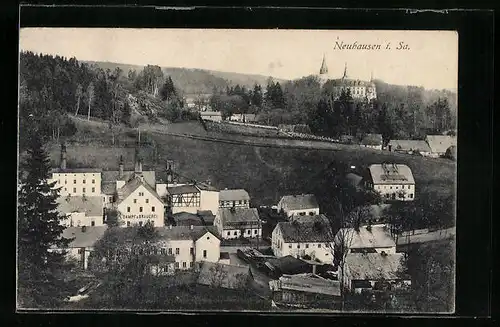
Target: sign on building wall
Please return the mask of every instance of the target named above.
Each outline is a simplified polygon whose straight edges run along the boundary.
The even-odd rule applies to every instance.
[[[123,215],[123,219],[154,219],[158,218],[158,215],[156,214],[126,214],[128,215]]]

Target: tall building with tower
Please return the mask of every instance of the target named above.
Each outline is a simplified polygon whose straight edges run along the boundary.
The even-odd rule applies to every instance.
[[[376,87],[373,81],[373,73],[371,74],[370,81],[366,81],[362,80],[349,78],[348,74],[347,63],[345,63],[343,74],[341,78],[331,78],[327,65],[325,56],[324,54],[319,73],[317,76],[322,86],[326,86],[331,87],[334,93],[337,97],[341,95],[342,91],[349,92],[353,99],[362,99],[371,100],[377,98]]]

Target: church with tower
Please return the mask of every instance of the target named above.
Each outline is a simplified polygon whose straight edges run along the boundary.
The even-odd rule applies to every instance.
[[[352,79],[348,77],[347,72],[347,62],[345,65],[343,76],[340,78],[331,78],[329,74],[325,56],[323,56],[323,59],[319,73],[317,76],[322,86],[326,83],[331,83],[335,94],[339,97],[343,90],[345,92],[350,91],[352,98],[357,99],[364,99],[371,100],[377,98],[376,87],[373,81],[373,75],[371,76],[370,81],[365,81],[357,79]]]

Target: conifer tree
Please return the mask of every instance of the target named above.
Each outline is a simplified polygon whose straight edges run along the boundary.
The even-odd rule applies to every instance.
[[[49,160],[36,130],[30,133],[26,162],[21,164],[22,175],[20,179],[21,185],[18,196],[18,280],[20,304],[24,307],[52,307],[65,297],[61,293],[62,288],[60,274],[67,267],[64,262],[64,253],[57,253],[48,251],[52,246],[65,249],[71,240],[61,236],[64,229],[60,222],[63,218],[57,210],[56,199],[60,190],[53,188],[55,183],[49,183]]]

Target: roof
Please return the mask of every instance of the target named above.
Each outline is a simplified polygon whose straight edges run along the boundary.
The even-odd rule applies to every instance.
[[[292,222],[279,222],[275,228],[280,229],[283,239],[285,243],[300,243],[327,242],[331,242],[333,238],[331,233],[331,229],[328,224],[325,223],[308,221],[303,222],[297,221]]]
[[[274,267],[278,269],[282,274],[294,274],[310,272],[312,268],[311,269],[310,265],[303,261],[288,254],[287,256],[268,259],[267,261]]]
[[[429,146],[425,141],[421,140],[390,140],[389,144],[387,145],[391,146],[391,150],[415,151],[424,152],[431,152],[431,148]]]
[[[111,183],[115,185],[114,187],[116,188],[116,181],[121,180],[126,182],[130,180],[134,177],[134,171],[123,171],[123,174],[121,178],[119,176],[119,171],[102,171],[101,179],[102,181],[102,186],[101,188],[103,193],[108,194],[113,194],[104,192],[105,188],[107,192],[113,188],[109,186]],[[145,182],[154,188],[156,183],[155,171],[152,170],[148,171],[142,171],[142,175],[144,178]]]
[[[373,164],[369,166],[369,170],[374,184],[415,184],[414,178],[410,168],[406,165],[400,164]]]
[[[58,205],[57,210],[63,213],[68,214],[75,212],[85,212],[85,215],[89,217],[98,216],[103,216],[103,200],[101,196],[63,196],[57,198],[56,201]]]
[[[301,195],[291,195],[283,196],[280,201],[281,205],[288,210],[298,210],[305,209],[318,208],[319,206],[317,201],[315,195],[311,194],[303,194]]]
[[[196,187],[201,190],[208,191],[218,191],[218,189],[210,184],[206,183],[202,183],[198,182],[197,184],[196,182]]]
[[[381,225],[371,226],[370,232],[366,227],[360,227],[358,232],[351,228],[344,228],[339,231],[336,236],[336,240],[339,240],[342,236],[340,235],[350,235],[347,239],[351,238],[349,248],[353,249],[376,248],[380,248],[395,247],[396,244],[390,233],[389,229],[385,226]]]
[[[377,205],[378,204],[368,205],[367,208],[369,213],[372,218],[378,219],[383,217],[385,210],[387,210],[391,205],[392,204],[382,203]]]
[[[246,121],[247,120],[255,121],[256,117],[256,114],[245,114],[243,115]]]
[[[221,116],[221,112],[215,111],[201,111],[200,114],[202,116]]]
[[[170,227],[166,226],[164,227],[158,227],[156,228],[161,239],[165,239],[172,240],[189,240],[191,239],[195,241],[197,240],[208,232],[209,232],[219,239],[220,237],[215,226],[193,226],[193,229],[189,226],[174,226]]]
[[[69,168],[65,169],[57,168],[53,168],[49,171],[52,173],[102,173],[102,169],[98,168]]]
[[[252,278],[252,274],[249,266],[242,266],[218,263],[215,263],[204,261],[201,266],[197,282],[202,285],[215,286],[219,286],[225,288],[236,289],[245,288],[248,278]]]
[[[192,225],[197,226],[204,226],[204,223],[200,217],[196,214],[191,213],[187,212],[181,212],[173,214],[173,218],[177,226],[188,226]]]
[[[118,204],[125,200],[131,194],[138,188],[141,186],[143,186],[154,196],[162,203],[163,203],[163,201],[157,193],[149,184],[137,177],[138,178],[134,178],[128,182],[122,187],[118,190],[117,191],[118,200],[117,202]]]
[[[220,252],[220,259],[230,259],[230,257],[229,252]]]
[[[431,149],[431,152],[438,153],[445,153],[448,148],[453,145],[457,146],[457,138],[453,136],[441,135],[427,135],[426,140],[428,144]]]
[[[62,237],[67,238],[74,238],[74,240],[67,246],[71,248],[88,247],[93,247],[96,242],[103,237],[104,234],[107,229],[106,225],[102,226],[85,226],[85,232],[82,231],[82,227],[69,227],[63,230]]]
[[[279,278],[281,289],[292,290],[304,292],[328,295],[335,296],[340,296],[340,282],[323,278],[317,275],[309,274],[297,274],[295,275],[284,275]]]
[[[226,201],[245,200],[250,200],[250,197],[247,191],[243,189],[223,189],[225,190],[220,190],[219,195],[219,201]]]
[[[260,224],[260,220],[258,212],[256,208],[241,208],[238,207],[234,208],[219,208],[218,214],[221,220],[223,228],[225,228],[228,226],[235,226],[242,227],[248,226],[255,227]]]
[[[346,176],[346,178],[351,185],[355,187],[356,187],[359,185],[363,178],[360,176],[356,174],[352,173],[348,173]]]
[[[179,185],[181,186],[176,186],[168,187],[167,190],[169,194],[174,195],[183,194],[198,193],[201,191],[193,185]]]
[[[361,144],[366,145],[382,145],[383,143],[383,139],[381,134],[366,134],[361,141]]]
[[[346,255],[345,262],[346,271],[350,271],[351,279],[358,280],[387,280],[402,279],[398,272],[402,269],[402,265],[401,261],[405,254],[400,253],[383,255],[379,253],[350,253]]]
[[[197,214],[205,225],[213,225],[214,219],[215,221],[215,216],[212,212],[211,210],[199,210],[198,209]]]

